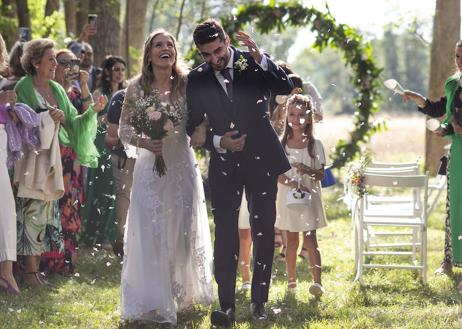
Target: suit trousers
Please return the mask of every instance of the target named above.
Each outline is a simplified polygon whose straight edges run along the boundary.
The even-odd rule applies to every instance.
[[[214,216],[215,228],[214,257],[214,272],[218,287],[218,292],[221,308],[226,309],[235,305],[236,274],[239,252],[238,216],[244,185],[246,192],[250,217],[251,232],[253,243],[253,273],[251,293],[252,302],[262,303],[267,301],[271,277],[274,252],[274,227],[276,212],[277,177],[264,172],[255,172],[255,170],[246,170],[245,166],[237,164],[230,170],[222,170],[211,164],[209,171],[209,179],[212,198],[212,211]]]

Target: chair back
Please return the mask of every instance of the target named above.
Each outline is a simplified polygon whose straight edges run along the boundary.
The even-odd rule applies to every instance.
[[[379,162],[371,161],[371,163],[369,163],[368,167],[375,168],[385,168],[394,169],[410,167],[418,167],[418,163],[417,161],[413,162],[394,163],[392,162]]]

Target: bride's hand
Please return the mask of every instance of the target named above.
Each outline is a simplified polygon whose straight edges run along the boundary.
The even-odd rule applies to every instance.
[[[162,153],[162,144],[163,144],[162,140],[156,140],[146,139],[142,139],[140,142],[139,146],[148,150],[152,152],[156,155],[161,155]]]
[[[190,146],[194,148],[201,147],[205,144],[206,139],[206,135],[207,125],[204,121],[203,123],[196,127],[192,135],[191,134]]]

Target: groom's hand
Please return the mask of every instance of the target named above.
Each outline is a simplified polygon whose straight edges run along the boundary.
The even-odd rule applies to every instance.
[[[245,145],[246,134],[240,136],[240,137],[236,138],[237,135],[239,135],[239,131],[229,131],[223,135],[220,141],[220,146],[225,149],[231,152],[235,152],[242,151]]]
[[[262,59],[262,55],[255,42],[248,34],[242,31],[238,31],[236,34],[236,37],[241,44],[241,45],[246,46],[248,47],[249,51],[256,62],[257,64],[261,64]]]

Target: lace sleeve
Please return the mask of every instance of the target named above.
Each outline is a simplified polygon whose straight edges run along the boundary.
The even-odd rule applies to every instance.
[[[133,109],[131,104],[136,100],[136,98],[141,96],[140,93],[141,92],[137,86],[139,86],[138,79],[135,79],[128,85],[122,109],[119,126],[118,134],[120,139],[126,148],[128,145],[132,145],[136,146],[139,137],[137,135],[134,128],[130,123],[130,116]]]

